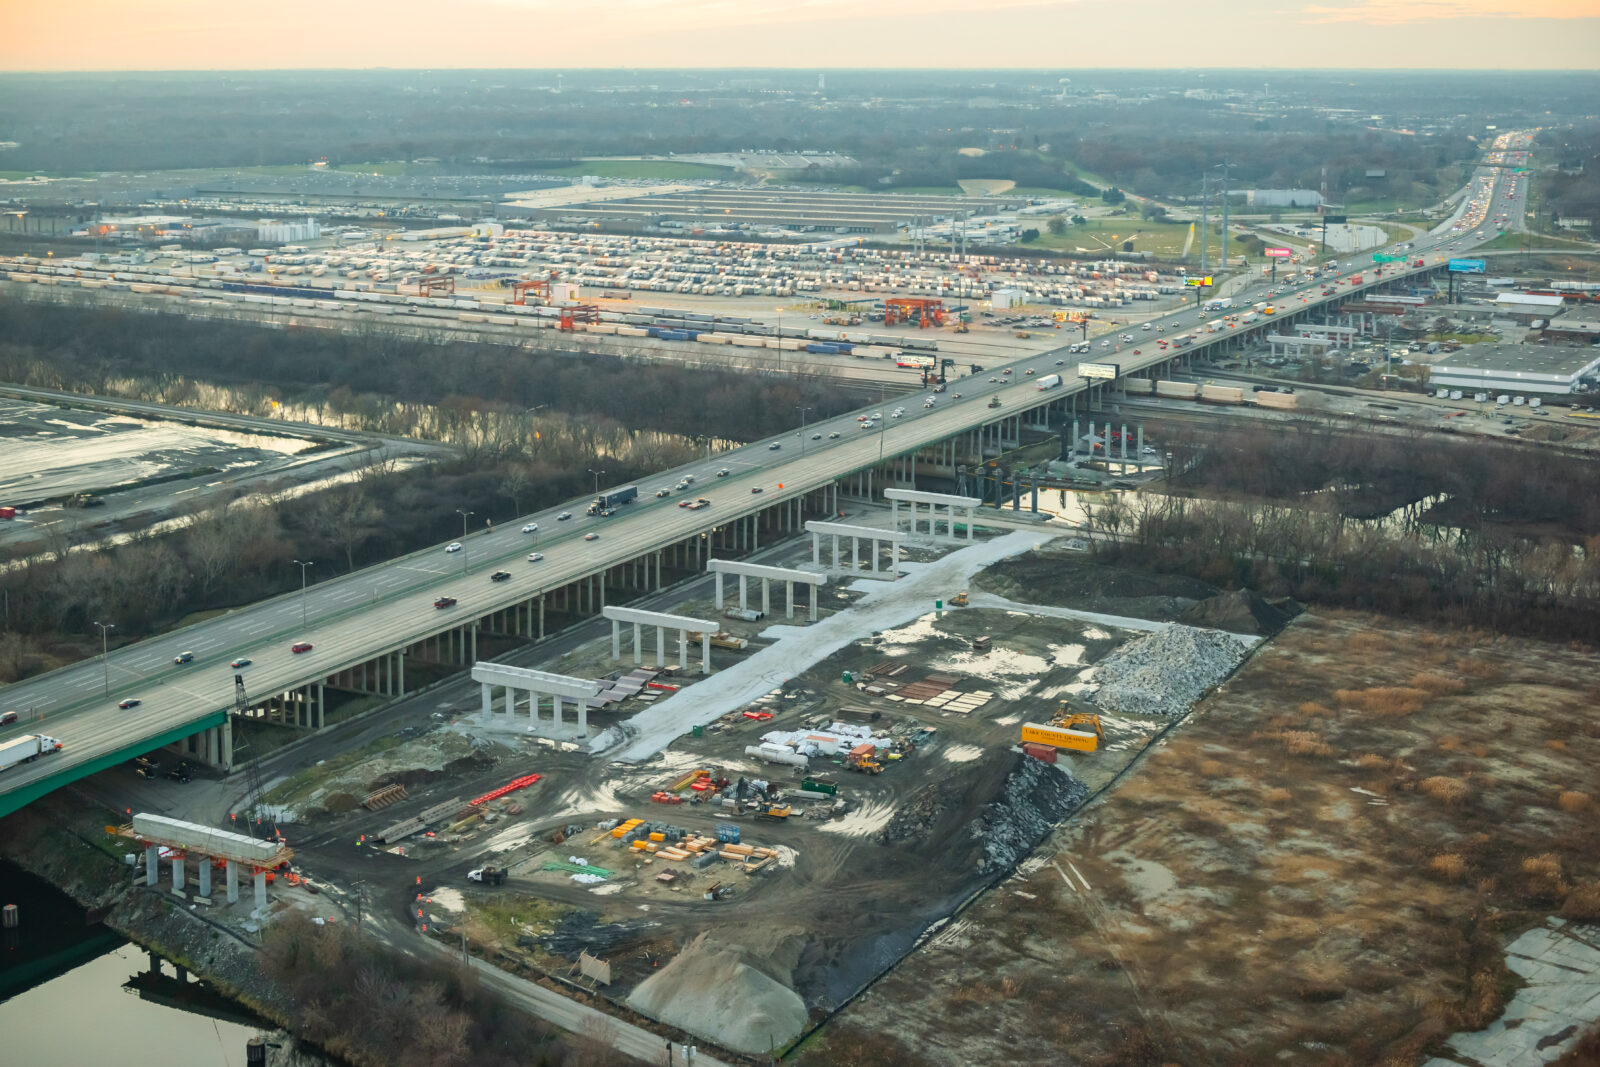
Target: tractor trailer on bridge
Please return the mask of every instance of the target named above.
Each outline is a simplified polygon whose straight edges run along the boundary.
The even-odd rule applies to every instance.
[[[609,491],[596,496],[585,513],[589,515],[608,515],[617,507],[631,502],[637,498],[638,494],[637,486],[628,486],[623,488]]]
[[[28,734],[0,743],[0,772],[21,764],[30,762],[42,755],[47,755],[60,750],[63,746],[59,740],[47,736]]]

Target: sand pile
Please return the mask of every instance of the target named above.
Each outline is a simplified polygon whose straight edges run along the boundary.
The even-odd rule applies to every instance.
[[[781,1046],[800,1033],[808,1020],[806,1008],[799,994],[750,964],[745,953],[736,947],[708,943],[703,933],[687,945],[671,962],[638,986],[628,999],[629,1006],[648,1016],[714,1040],[731,1049],[749,1053],[764,1053]]]

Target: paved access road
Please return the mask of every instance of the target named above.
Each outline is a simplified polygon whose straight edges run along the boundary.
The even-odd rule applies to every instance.
[[[922,392],[903,398],[904,417],[893,418],[894,406],[863,412],[878,416],[871,431],[850,414],[705,459],[639,483],[640,498],[611,518],[586,517],[584,499],[567,505],[571,518],[559,519],[560,507],[506,521],[463,538],[460,553],[436,546],[327,581],[315,581],[304,594],[290,593],[113,652],[107,659],[82,662],[0,690],[0,711],[15,710],[23,721],[0,732],[5,737],[31,728],[62,739],[65,752],[0,774],[0,794],[228,707],[234,693],[229,659],[244,655],[254,662],[243,672],[252,695],[287,690],[616,563],[625,562],[771,503],[829,484],[837,477],[1025,408],[1040,399],[1035,380],[1056,372],[1067,378],[1056,397],[1084,386],[1071,372],[1079,360],[1114,360],[1127,373],[1168,359],[1154,339],[1194,329],[1196,311],[1191,307],[1156,320],[1116,348],[1096,344],[1090,356],[1070,356],[1064,348],[1014,362],[1011,376],[982,374],[954,380],[944,395]],[[1494,218],[1517,210],[1527,186],[1508,193],[1508,172],[1486,167],[1479,172],[1494,189],[1477,203],[1465,196],[1462,218],[1417,241],[1407,254],[1436,266],[1448,252],[1465,250],[1498,234]],[[1351,292],[1348,279],[1332,283],[1322,280],[1281,287],[1271,299],[1289,312]],[[711,507],[695,512],[676,506],[682,496],[711,498]],[[687,491],[654,496],[687,475],[695,479]],[[458,598],[457,606],[441,612],[432,606],[440,594]],[[292,655],[289,644],[302,639],[314,643],[313,651]],[[143,705],[125,712],[116,706],[123,697],[139,698]],[[196,653],[192,664],[173,665],[173,657],[186,650]],[[509,571],[513,579],[495,584],[488,575],[497,568]],[[1206,335],[1208,342],[1258,325]],[[1393,269],[1382,279],[1367,271],[1366,285],[1396,276]],[[986,408],[994,394],[1003,401],[998,411]],[[538,563],[525,559],[534,550],[546,557]],[[538,532],[520,532],[531,521]]]

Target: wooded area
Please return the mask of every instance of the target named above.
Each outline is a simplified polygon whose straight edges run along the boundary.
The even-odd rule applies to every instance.
[[[1171,494],[1141,493],[1092,510],[1092,527],[1120,538],[1097,544],[1105,556],[1188,575],[1231,588],[1249,587],[1265,595],[1558,640],[1600,641],[1600,482],[1589,459],[1538,448],[1449,438],[1346,433],[1308,423],[1294,429],[1230,426],[1226,433],[1198,430],[1177,434],[1169,445],[1177,468],[1185,471]]]

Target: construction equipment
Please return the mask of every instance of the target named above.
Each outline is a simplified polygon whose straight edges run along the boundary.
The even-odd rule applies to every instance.
[[[1056,714],[1048,724],[1024,723],[1021,728],[1021,741],[1076,751],[1095,752],[1104,738],[1102,726],[1097,715],[1091,713],[1073,712],[1067,702],[1062,702]]]
[[[765,809],[756,813],[758,819],[774,821],[785,821],[791,816],[791,806],[770,806]]]
[[[599,308],[594,305],[574,305],[561,308],[558,326],[559,331],[573,332],[577,324],[595,324],[601,322]]]
[[[513,281],[510,285],[513,294],[511,302],[513,305],[526,306],[526,295],[531,292],[536,296],[548,301],[551,294],[551,285],[558,276],[557,272],[552,271],[545,277],[536,279]]]
[[[964,607],[969,605],[969,595],[967,591],[961,591],[951,596],[948,602],[951,606],[959,606]]]
[[[486,866],[478,869],[470,870],[467,875],[468,879],[472,881],[489,885],[504,885],[507,878],[507,873],[504,869],[491,866]]]
[[[895,297],[884,300],[885,313],[884,326],[892,326],[899,322],[914,322],[920,329],[944,325],[946,313],[942,299]]]
[[[420,278],[417,283],[417,297],[423,297],[431,296],[437,293],[453,296],[456,291],[456,280],[454,275],[446,275],[442,276],[433,276]]]
[[[876,750],[871,743],[863,743],[850,750],[846,757],[846,765],[852,769],[860,772],[874,775],[882,773],[883,767],[875,758]]]

